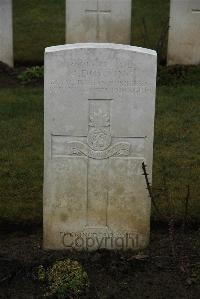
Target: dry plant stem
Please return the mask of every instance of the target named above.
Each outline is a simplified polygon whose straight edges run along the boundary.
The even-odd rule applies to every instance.
[[[149,183],[148,175],[149,175],[146,170],[146,166],[144,162],[142,162],[143,176],[144,174],[145,178],[147,189],[153,205],[156,212],[161,218],[167,218],[160,212],[159,208],[158,208],[154,198],[150,182]]]
[[[142,164],[143,174],[145,177],[146,184],[148,192],[155,210],[159,216],[167,220],[168,222],[169,241],[172,254],[175,263],[176,263],[179,270],[185,276],[187,281],[189,282],[190,280],[190,262],[188,257],[184,249],[184,245],[182,242],[182,247],[180,251],[176,246],[176,241],[175,220],[175,216],[173,212],[171,211],[171,215],[170,219],[169,219],[160,212],[156,204],[150,182],[149,181],[145,163],[143,162]],[[184,201],[185,206],[183,223],[182,228],[184,232],[186,226],[188,215],[188,209],[190,194],[190,188],[188,184],[187,189],[187,193],[185,198]],[[167,197],[166,197],[169,207],[170,211],[171,210],[172,202],[171,196],[168,192],[166,185],[166,180],[164,180],[164,189],[166,193]]]
[[[143,16],[142,21],[144,29],[143,37],[144,41],[144,46],[147,47],[150,45],[149,36],[146,24],[145,18]]]
[[[168,34],[169,28],[169,19],[167,19],[162,28],[161,31],[160,37],[158,39],[156,47],[156,51],[158,54],[158,64],[161,58],[162,51],[164,47],[164,44]]]
[[[182,231],[185,232],[187,222],[188,218],[188,210],[189,206],[190,192],[190,187],[191,186],[187,185],[187,192],[184,202],[185,207],[184,214],[183,222],[182,227]]]
[[[155,49],[158,55],[158,63],[159,63],[161,59],[162,53],[164,47],[165,41],[167,37],[169,29],[169,20],[167,17],[167,19],[164,23],[161,29],[161,31],[159,36],[156,42]],[[143,16],[142,20],[143,28],[143,35],[144,47],[151,48],[153,47],[150,44],[149,34],[148,29],[145,18]]]
[[[170,220],[168,225],[169,229],[169,236],[171,248],[173,258],[176,259],[177,256],[176,255],[175,237],[174,219],[172,216],[171,220]]]
[[[151,186],[149,182],[147,170],[146,172],[146,166],[144,162],[142,164],[143,174],[145,177],[145,179],[150,198],[151,198],[152,202],[153,205],[157,214],[162,218],[167,220],[168,221],[169,231],[169,237],[172,253],[174,260],[176,257],[175,239],[174,219],[173,215],[169,221],[166,216],[162,214],[156,204],[153,194]],[[165,189],[166,191],[166,187],[165,185]]]

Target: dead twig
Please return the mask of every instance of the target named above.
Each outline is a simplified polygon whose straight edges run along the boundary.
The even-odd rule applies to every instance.
[[[146,166],[144,162],[142,162],[143,176],[144,174],[145,179],[148,192],[155,210],[158,215],[162,218],[167,218],[160,212],[159,208],[158,208],[153,194],[151,185],[149,181],[148,176],[149,175],[146,170]]]
[[[187,191],[186,196],[184,200],[185,207],[183,220],[182,227],[182,232],[185,232],[187,222],[188,218],[188,213],[190,194],[190,187],[191,186],[187,185]]]
[[[169,20],[167,17],[167,19],[164,23],[161,29],[161,32],[159,37],[157,41],[156,48],[155,47],[157,54],[158,52],[158,62],[159,64],[162,55],[163,47],[164,49],[165,40],[166,40],[169,29]]]
[[[148,30],[146,25],[146,21],[144,17],[142,19],[143,29],[144,27],[143,37],[144,43],[144,47],[149,47],[150,44]]]

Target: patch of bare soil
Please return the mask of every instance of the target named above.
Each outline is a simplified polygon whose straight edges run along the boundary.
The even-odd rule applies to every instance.
[[[86,294],[83,294],[80,298],[96,299],[103,298],[117,299],[124,298],[148,298],[157,299],[178,298],[183,299],[187,298],[194,299],[200,298],[200,286],[192,281],[190,277],[191,268],[195,263],[200,261],[200,254],[199,250],[200,238],[200,233],[196,230],[187,231],[184,235],[176,232],[174,242],[170,241],[167,229],[153,229],[151,236],[151,241],[149,249],[145,252],[135,255],[131,253],[125,253],[102,251],[91,253],[44,251],[42,248],[42,232],[37,228],[33,231],[24,229],[20,232],[19,227],[17,231],[1,233],[0,242],[0,298],[13,298],[17,299],[38,298],[43,298],[45,291],[45,286],[40,283],[35,277],[34,273],[37,266],[42,265],[45,267],[50,265],[56,260],[70,257],[79,261],[88,273],[90,281],[90,287]]]

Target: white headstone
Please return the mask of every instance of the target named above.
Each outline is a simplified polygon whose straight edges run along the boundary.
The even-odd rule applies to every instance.
[[[52,249],[85,249],[92,250],[101,248],[114,249],[139,249],[148,245],[150,220],[150,200],[147,192],[142,169],[142,161],[147,164],[151,179],[153,148],[156,75],[156,51],[135,47],[112,44],[93,44],[75,44],[47,48],[45,54],[45,107],[44,196],[44,247]]]
[[[0,0],[0,61],[7,64],[12,67],[13,65],[13,39],[12,20],[12,0]]]
[[[168,44],[168,65],[182,64],[185,65],[195,65],[200,63],[200,0],[171,0],[170,17],[170,24]]]
[[[115,43],[126,44],[130,44],[131,32],[131,0],[66,0],[66,43],[92,42]]]

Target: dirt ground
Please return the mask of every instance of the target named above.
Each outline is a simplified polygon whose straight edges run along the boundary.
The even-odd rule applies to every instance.
[[[98,299],[101,298],[117,299],[122,298],[142,298],[163,299],[171,298],[190,299],[196,299],[200,298],[200,286],[197,282],[193,280],[191,275],[193,267],[200,262],[200,231],[196,229],[189,230],[183,235],[179,230],[175,230],[169,235],[167,227],[161,229],[158,223],[152,229],[150,247],[145,252],[134,255],[130,252],[126,254],[122,253],[102,251],[91,253],[63,252],[45,251],[42,248],[42,233],[41,228],[35,227],[23,228],[7,226],[8,229],[1,232],[0,243],[0,298],[16,298],[14,299],[43,298],[45,291],[45,286],[40,283],[36,279],[34,275],[35,268],[40,265],[49,266],[56,260],[68,257],[79,261],[87,272],[90,280],[90,287],[88,291],[78,298]]]

